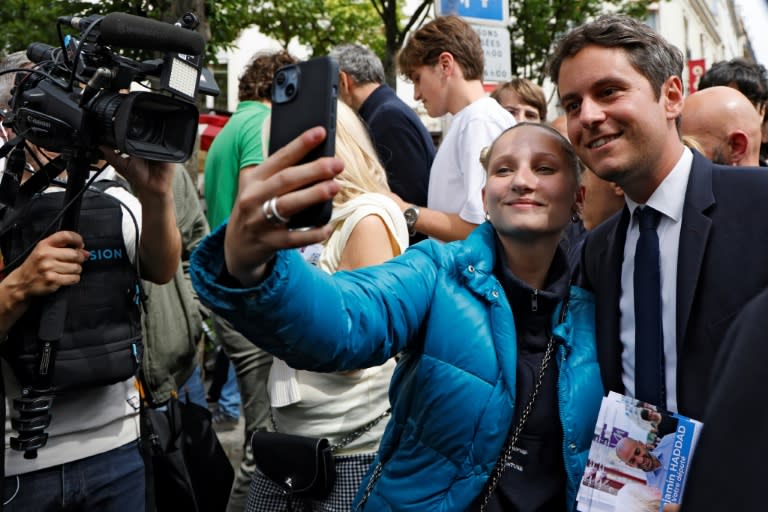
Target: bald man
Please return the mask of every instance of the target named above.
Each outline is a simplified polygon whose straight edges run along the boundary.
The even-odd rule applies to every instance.
[[[693,138],[700,145],[705,156],[715,163],[736,166],[758,166],[761,137],[761,127],[762,119],[746,96],[732,87],[718,86],[701,90],[687,97],[682,111],[680,129],[681,135]]]
[[[645,474],[648,485],[663,490],[666,482],[667,466],[672,455],[675,441],[675,434],[673,433],[662,437],[658,444],[654,447],[639,440],[628,437],[622,438],[615,447],[615,452],[618,458],[628,466],[642,470]]]

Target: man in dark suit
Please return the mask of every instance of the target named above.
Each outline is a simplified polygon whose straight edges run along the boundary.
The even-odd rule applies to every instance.
[[[575,28],[560,40],[550,63],[550,72],[567,115],[569,137],[582,161],[599,176],[623,187],[627,203],[623,210],[591,232],[582,252],[583,285],[595,291],[598,356],[605,388],[647,400],[635,394],[642,372],[636,372],[637,353],[650,343],[643,335],[635,342],[636,328],[645,329],[645,321],[634,322],[637,316],[648,312],[635,309],[635,254],[639,235],[635,211],[647,206],[661,213],[657,228],[660,289],[656,299],[660,304],[661,372],[657,405],[701,420],[708,400],[709,376],[725,333],[742,304],[768,285],[768,230],[765,223],[768,174],[761,170],[718,166],[682,145],[676,125],[683,106],[683,54],[645,24],[624,16],[611,15]]]
[[[683,502],[683,512],[707,510],[760,511],[765,510],[765,459],[768,452],[768,410],[765,406],[765,390],[762,386],[768,361],[768,345],[764,342],[768,327],[768,289],[749,302],[733,323],[725,338],[726,350],[721,355],[713,373],[712,392],[704,419],[704,425],[688,475]]]

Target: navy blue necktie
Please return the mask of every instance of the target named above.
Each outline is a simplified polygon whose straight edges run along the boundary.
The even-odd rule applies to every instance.
[[[661,218],[661,213],[647,206],[636,209],[635,214],[638,218],[639,226],[639,238],[636,246],[634,270],[635,345],[635,398],[655,405],[666,410],[665,396],[663,338],[661,296],[659,239],[656,229]]]

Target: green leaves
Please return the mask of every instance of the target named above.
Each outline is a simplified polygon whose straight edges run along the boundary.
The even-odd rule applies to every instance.
[[[293,40],[307,46],[313,55],[326,54],[332,46],[342,43],[357,42],[370,46],[383,60],[389,84],[394,84],[395,74],[394,58],[409,30],[419,27],[433,8],[433,0],[420,0],[412,17],[405,19],[401,12],[406,0],[103,0],[98,3],[70,0],[0,0],[0,18],[3,22],[0,32],[0,55],[25,49],[29,43],[38,41],[57,46],[56,17],[64,15],[104,14],[117,11],[174,22],[186,11],[196,12],[201,20],[200,30],[208,42],[205,59],[213,63],[218,50],[231,48],[243,29],[256,24],[262,33],[275,39],[285,47]],[[556,39],[567,30],[607,10],[622,12],[641,18],[646,15],[650,0],[510,0],[512,75],[529,78],[541,84],[544,80],[546,59]]]
[[[0,56],[17,51],[24,50],[32,42],[41,42],[56,46],[60,45],[56,28],[56,20],[58,16],[67,15],[73,15],[83,11],[84,5],[91,5],[84,2],[61,0],[1,0],[0,5],[0,19],[2,23],[0,31]]]
[[[526,78],[542,84],[546,74],[546,61],[551,49],[558,38],[568,30],[606,11],[621,12],[640,18],[646,16],[650,0],[510,0],[510,12],[511,58],[513,75]]]
[[[341,43],[360,42],[368,45],[375,51],[381,52],[384,47],[384,33],[380,19],[369,0],[276,0],[262,2],[252,8],[251,17],[261,32],[277,40],[285,47],[294,39],[300,43],[309,47],[313,55],[326,55],[331,47]]]

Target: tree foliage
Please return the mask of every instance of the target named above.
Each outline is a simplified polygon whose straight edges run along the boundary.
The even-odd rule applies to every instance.
[[[395,56],[411,30],[418,28],[433,11],[434,0],[420,0],[410,18],[403,14],[404,0],[178,0],[102,0],[97,3],[85,0],[0,0],[0,17],[3,21],[3,29],[0,33],[0,54],[23,49],[31,42],[38,41],[57,45],[56,17],[66,15],[104,13],[117,11],[174,22],[186,11],[196,12],[202,21],[199,30],[208,41],[207,54],[209,60],[214,60],[218,50],[230,48],[244,28],[255,25],[265,34],[275,39],[285,46],[294,39],[310,48],[313,55],[325,54],[334,45],[347,42],[358,42],[368,45],[383,59],[388,83],[395,83]],[[554,42],[561,33],[608,9],[640,17],[645,16],[651,0],[510,0],[511,61],[513,74],[542,83],[545,75],[545,63]]]
[[[0,37],[0,55],[24,49],[32,42],[42,42],[53,45],[59,45],[56,24],[58,16],[76,15],[103,14],[111,12],[119,12],[148,17],[168,22],[175,22],[186,12],[196,12],[201,22],[197,30],[202,33],[208,43],[206,51],[208,59],[215,58],[218,50],[230,48],[243,29],[253,25],[249,3],[242,0],[104,0],[97,2],[82,0],[0,0],[0,17],[3,21]]]
[[[383,24],[385,42],[384,51],[379,54],[383,61],[387,83],[394,88],[396,76],[395,56],[403,44],[408,33],[413,29],[417,28],[423,23],[430,12],[434,0],[421,0],[414,12],[406,22],[402,25],[402,3],[398,0],[369,0]]]
[[[57,16],[72,15],[81,12],[86,8],[87,2],[79,2],[63,0],[0,0],[0,20],[2,20],[2,30],[0,30],[0,56],[17,51],[24,50],[31,42],[41,42],[52,45],[58,45],[56,22]]]
[[[645,18],[650,0],[510,0],[511,69],[514,76],[525,77],[542,85],[546,74],[546,61],[556,39],[568,30],[608,10],[625,13],[638,18]]]
[[[381,24],[369,0],[267,0],[252,8],[253,19],[261,32],[275,39],[286,48],[293,39],[308,47],[313,55],[324,55],[334,46],[341,43],[356,42],[364,43],[378,53],[384,50],[384,37]]]

